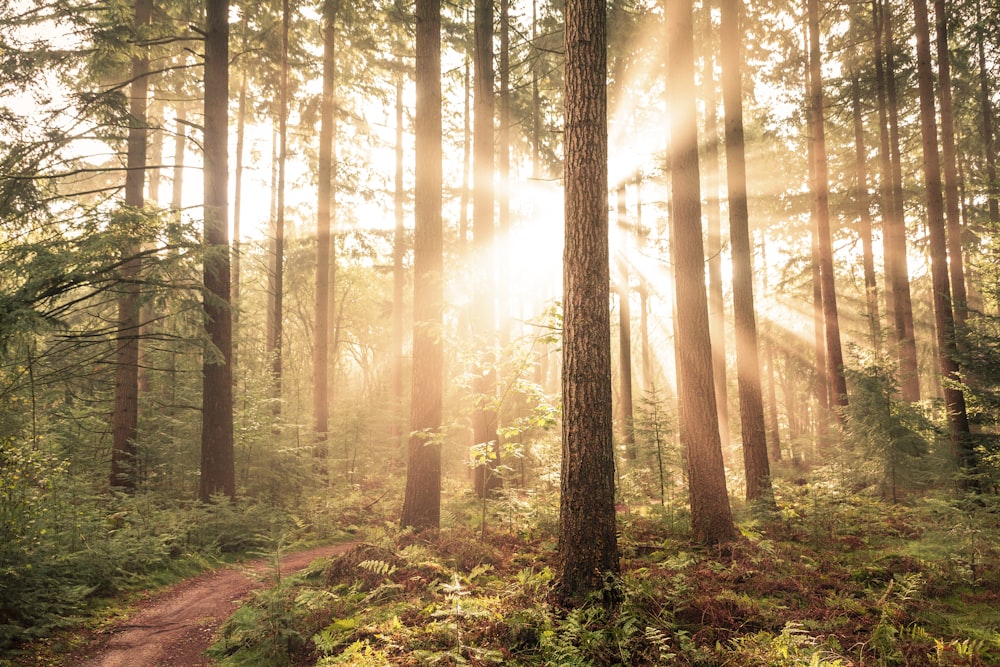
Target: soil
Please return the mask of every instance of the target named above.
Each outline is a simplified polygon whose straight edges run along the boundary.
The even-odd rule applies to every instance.
[[[84,649],[63,665],[77,667],[202,667],[214,664],[202,654],[210,645],[221,624],[233,613],[252,590],[263,587],[269,568],[266,561],[256,561],[229,568],[213,571],[185,581],[140,603],[138,609],[128,618],[101,633]],[[281,559],[279,569],[284,574],[304,568],[317,558],[329,557],[349,550],[354,545],[343,544],[320,547],[291,554]]]

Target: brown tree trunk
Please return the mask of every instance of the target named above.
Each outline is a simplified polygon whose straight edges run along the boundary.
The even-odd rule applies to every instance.
[[[136,442],[138,431],[138,371],[140,323],[139,282],[141,267],[138,243],[132,243],[122,249],[124,261],[120,274],[121,294],[118,298],[118,322],[116,339],[115,394],[112,421],[112,451],[110,481],[111,488],[129,493],[135,492],[139,482]],[[137,216],[143,207],[147,149],[147,110],[149,86],[149,61],[145,46],[141,45],[144,30],[151,20],[153,0],[136,0],[134,9],[135,45],[136,52],[131,61],[130,103],[126,163],[125,196],[123,218],[131,226],[143,224]]]
[[[439,440],[442,414],[443,368],[443,350],[441,338],[443,323],[443,264],[442,195],[441,34],[441,0],[416,0],[415,9],[416,31],[415,62],[416,107],[415,112],[415,172],[413,346],[410,432],[406,486],[401,518],[401,526],[422,529],[438,529],[440,523],[441,444]]]
[[[559,533],[560,588],[565,596],[577,599],[602,588],[605,575],[619,573],[614,496],[614,466],[610,342],[607,137],[607,22],[604,2],[597,0],[568,0],[565,15],[565,214],[563,356],[562,390],[563,394],[562,458]]]
[[[233,416],[231,358],[232,330],[230,303],[230,272],[228,226],[228,64],[229,0],[206,0],[206,17],[204,75],[204,187],[205,243],[208,249],[204,265],[205,298],[203,303],[206,329],[211,346],[204,351],[201,460],[199,488],[199,498],[207,503],[215,493],[223,493],[231,498],[235,498],[235,475],[233,453]]]
[[[172,187],[170,207],[172,211],[179,215],[183,205],[182,197],[185,163],[187,122],[186,117],[186,106],[184,102],[178,102],[176,106],[174,145],[174,155],[172,173]]]
[[[813,119],[812,127],[814,172],[812,189],[816,204],[816,215],[820,271],[825,327],[826,353],[831,407],[836,407],[838,420],[843,420],[843,410],[848,404],[848,400],[840,336],[840,329],[836,295],[829,207],[829,185],[824,124],[824,98],[821,65],[818,0],[807,0],[809,32],[810,92],[810,112]]]
[[[499,102],[499,125],[497,155],[498,199],[498,239],[496,256],[497,266],[497,301],[499,330],[499,345],[504,348],[510,341],[511,333],[511,309],[509,251],[511,224],[511,208],[510,185],[511,108],[510,33],[510,0],[500,0],[500,49],[498,66],[500,83]]]
[[[742,88],[740,66],[740,0],[721,0],[721,58],[725,121],[726,167],[729,209],[729,220],[733,267],[733,296],[743,457],[746,476],[746,496],[748,501],[770,505],[774,503],[768,458],[753,293],[753,275],[746,184],[746,167],[742,107]]]
[[[996,156],[994,150],[994,117],[988,70],[989,66],[985,51],[985,29],[981,27],[977,32],[977,50],[979,70],[980,99],[983,143],[986,162],[988,210],[990,222],[994,225],[1000,224],[1000,183],[997,178]],[[977,26],[983,26],[982,7],[982,0],[976,2]]]
[[[240,340],[241,255],[242,191],[244,164],[245,131],[247,108],[248,78],[245,68],[240,75],[240,86],[238,98],[236,138],[236,163],[234,175],[234,185],[232,255],[232,324],[233,332],[232,355],[232,372],[234,383],[238,382],[236,369],[239,361],[239,349],[238,344]],[[247,44],[248,16],[244,14],[242,22],[242,52],[246,54]]]
[[[271,347],[267,350],[271,364],[271,372],[273,384],[274,406],[274,414],[281,414],[283,350],[283,321],[284,315],[283,302],[285,226],[285,197],[287,150],[287,123],[289,111],[288,88],[289,65],[288,60],[288,38],[290,18],[289,0],[282,0],[282,14],[278,114],[278,162],[277,205],[273,241],[273,280],[272,285],[273,313],[269,323]]]
[[[330,297],[335,256],[332,226],[335,203],[335,149],[334,144],[337,124],[335,98],[336,82],[336,17],[339,3],[328,1],[323,4],[323,82],[321,99],[317,194],[315,320],[313,357],[313,411],[317,458],[326,459],[327,443],[330,427],[329,356],[331,336],[330,325]],[[321,463],[321,468],[325,470],[325,463]]]
[[[862,254],[866,299],[866,316],[868,320],[872,349],[877,351],[880,347],[881,331],[879,320],[877,285],[874,264],[874,256],[872,236],[872,220],[867,177],[866,154],[864,139],[864,129],[861,106],[860,85],[856,74],[852,79],[852,110],[855,145],[856,197],[859,222],[859,234],[862,244]]]
[[[954,317],[959,335],[968,317],[968,301],[965,284],[961,218],[959,196],[958,166],[952,93],[950,57],[948,43],[949,27],[945,0],[934,0],[936,24],[936,37],[938,64],[938,79],[941,125],[941,155],[943,170],[948,262]]]
[[[732,540],[736,534],[727,493],[716,406],[704,266],[704,254],[701,223],[701,201],[694,82],[692,0],[668,0],[666,14],[670,25],[667,90],[673,115],[669,151],[673,221],[672,255],[676,273],[676,344],[679,351],[678,383],[681,391],[680,414],[681,437],[687,451],[692,531],[695,540],[712,544]]]
[[[882,0],[879,14],[881,20],[876,19],[876,26],[882,28],[885,63],[885,88],[887,100],[889,139],[891,214],[889,210],[885,211],[884,232],[886,243],[887,268],[891,268],[893,275],[891,286],[896,337],[899,348],[899,371],[902,397],[905,402],[916,402],[920,399],[918,367],[908,271],[902,167],[900,147],[898,94],[897,90],[890,0]]]
[[[628,256],[630,231],[627,216],[626,193],[626,185],[623,181],[616,186],[617,219],[617,229],[619,240],[619,252],[616,258],[616,278],[619,306],[619,408],[619,412],[626,457],[634,461],[638,456],[634,431],[634,417],[632,383],[631,321]]]
[[[728,457],[730,435],[728,405],[724,293],[722,275],[722,244],[717,103],[714,74],[714,50],[711,45],[711,22],[707,20],[705,60],[704,70],[706,145],[705,163],[706,189],[707,246],[709,283],[708,293],[710,332],[713,356],[713,374],[720,434],[724,459]]]
[[[503,485],[497,470],[500,452],[497,437],[496,411],[494,406],[496,389],[495,349],[495,293],[494,270],[495,265],[494,172],[494,120],[493,9],[492,0],[476,0],[475,13],[473,160],[474,177],[473,200],[473,272],[476,289],[473,301],[473,333],[480,357],[472,363],[476,364],[472,389],[475,403],[472,416],[474,444],[483,458],[474,469],[474,486],[478,497],[485,497]]]
[[[976,469],[976,455],[969,436],[969,426],[964,395],[957,385],[960,380],[955,325],[950,293],[945,218],[936,120],[927,7],[926,0],[913,0],[917,55],[918,88],[920,101],[921,132],[924,166],[924,184],[926,195],[934,309],[939,362],[945,405],[959,464],[969,472]]]
[[[393,298],[391,387],[393,406],[393,416],[391,428],[391,437],[397,442],[402,434],[402,409],[404,398],[403,375],[403,321],[404,303],[403,299],[405,243],[404,208],[405,203],[404,178],[403,126],[404,120],[403,89],[404,78],[401,70],[397,75],[396,82],[395,117],[396,124],[395,145],[394,205],[395,225],[393,243]]]

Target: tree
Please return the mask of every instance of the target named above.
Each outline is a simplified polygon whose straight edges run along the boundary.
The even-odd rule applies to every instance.
[[[820,45],[818,0],[807,0],[807,8],[809,33],[810,113],[812,117],[813,173],[812,193],[815,200],[817,233],[825,333],[827,370],[830,384],[830,401],[832,407],[845,408],[848,404],[848,400],[840,335],[840,328],[833,268],[833,257],[829,205],[829,183],[824,122],[824,101]],[[838,411],[838,419],[843,417]]]
[[[601,588],[605,574],[619,572],[614,495],[614,467],[610,343],[607,138],[607,20],[604,2],[597,0],[568,0],[565,15],[565,227],[563,303],[563,407],[561,488],[559,530],[560,587],[565,596],[576,599]]]
[[[753,274],[750,245],[742,103],[742,80],[740,68],[740,0],[722,0],[721,25],[721,51],[729,220],[733,267],[733,295],[740,410],[747,501],[773,504],[767,448],[753,291]]]
[[[477,495],[484,497],[501,486],[502,481],[495,469],[500,460],[494,403],[496,388],[496,370],[493,350],[495,346],[495,301],[494,260],[496,252],[494,245],[495,230],[494,207],[494,122],[493,9],[492,0],[476,0],[474,22],[475,43],[474,54],[474,126],[473,253],[475,289],[472,323],[473,335],[480,352],[474,363],[473,395],[475,403],[472,416],[475,449],[483,453],[487,459],[474,467],[474,485]]]
[[[138,474],[136,456],[136,440],[138,433],[139,349],[140,328],[139,283],[141,264],[138,244],[133,244],[123,249],[126,259],[121,269],[122,294],[118,299],[118,327],[116,345],[115,397],[112,424],[112,453],[110,487],[127,492],[134,492],[138,484]],[[147,143],[146,111],[149,86],[149,61],[142,32],[149,23],[152,15],[152,0],[136,0],[134,13],[135,45],[136,51],[131,60],[130,102],[125,185],[125,210],[121,218],[128,224],[137,224],[141,219],[141,210],[144,204],[144,195]]]
[[[283,351],[285,232],[285,205],[288,132],[287,125],[289,110],[289,69],[288,52],[289,46],[290,0],[282,0],[282,11],[279,71],[278,124],[278,148],[276,202],[276,214],[272,243],[271,306],[269,313],[267,348],[271,363],[271,370],[275,400],[274,407],[275,414],[281,414]]]
[[[415,80],[417,95],[415,114],[415,155],[417,167],[415,174],[413,344],[411,411],[406,487],[401,519],[401,526],[422,529],[438,529],[440,522],[440,495],[441,457],[439,435],[442,414],[443,352],[442,342],[443,302],[442,274],[443,266],[442,224],[441,71],[440,0],[416,0]]]
[[[943,199],[931,61],[928,16],[926,0],[913,0],[914,19],[917,53],[918,88],[920,103],[920,124],[924,164],[924,182],[928,224],[937,348],[945,406],[959,464],[969,472],[976,469],[976,455],[973,444],[968,436],[970,431],[964,395],[958,384],[960,380],[956,334],[949,279],[944,203]]]
[[[916,346],[914,333],[906,245],[904,201],[902,183],[902,163],[900,151],[899,111],[890,0],[873,0],[873,11],[875,15],[875,58],[879,108],[881,184],[885,257],[887,310],[891,317],[890,339],[898,348],[901,396],[906,402],[917,402],[920,396]]]
[[[321,103],[321,120],[319,147],[317,202],[315,321],[313,410],[315,435],[318,443],[318,455],[325,456],[329,427],[330,405],[329,392],[330,300],[330,291],[333,274],[334,252],[331,224],[335,193],[333,182],[335,175],[334,143],[337,123],[335,101],[336,53],[336,18],[339,0],[325,0],[323,4],[323,85]]]
[[[667,64],[668,82],[667,92],[672,116],[669,156],[673,226],[671,245],[675,274],[676,302],[675,335],[679,358],[678,373],[681,437],[687,453],[692,531],[698,541],[712,544],[732,540],[736,534],[727,493],[716,409],[704,266],[704,253],[701,224],[701,201],[694,85],[692,0],[668,0],[667,7],[670,51]]]
[[[938,85],[940,108],[941,159],[943,168],[948,263],[954,318],[959,331],[966,321],[968,316],[968,307],[965,280],[959,198],[959,184],[952,89],[950,57],[948,42],[949,28],[945,0],[934,0],[936,24],[936,35],[938,70]]]
[[[204,238],[206,249],[204,264],[204,314],[209,343],[204,352],[203,373],[200,498],[207,503],[215,493],[223,493],[231,498],[235,497],[235,475],[233,445],[233,414],[231,357],[232,339],[230,300],[230,271],[228,225],[228,46],[228,0],[206,0],[204,79]]]

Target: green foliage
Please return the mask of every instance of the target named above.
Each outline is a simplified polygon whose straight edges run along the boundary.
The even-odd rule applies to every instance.
[[[929,456],[935,437],[933,425],[916,407],[899,399],[894,367],[872,363],[859,369],[850,371],[848,380],[852,388],[851,401],[847,410],[845,440],[848,456],[846,460],[849,469],[850,483],[853,488],[876,487],[880,495],[895,502],[904,490],[926,482],[934,464],[940,464]]]

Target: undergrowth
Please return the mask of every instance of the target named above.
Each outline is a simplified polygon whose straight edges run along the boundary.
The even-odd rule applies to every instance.
[[[702,549],[669,529],[663,513],[633,511],[621,525],[622,575],[606,585],[616,587],[617,606],[607,608],[598,602],[567,609],[554,594],[554,544],[537,530],[483,532],[459,523],[430,536],[383,528],[352,550],[260,593],[225,625],[212,653],[221,665],[527,665],[832,666],[891,665],[976,666],[1000,664],[1000,550],[1000,512],[981,501],[974,508],[940,498],[893,506],[876,498],[838,492],[833,484],[778,484],[779,513],[743,517],[741,540],[721,549]]]

